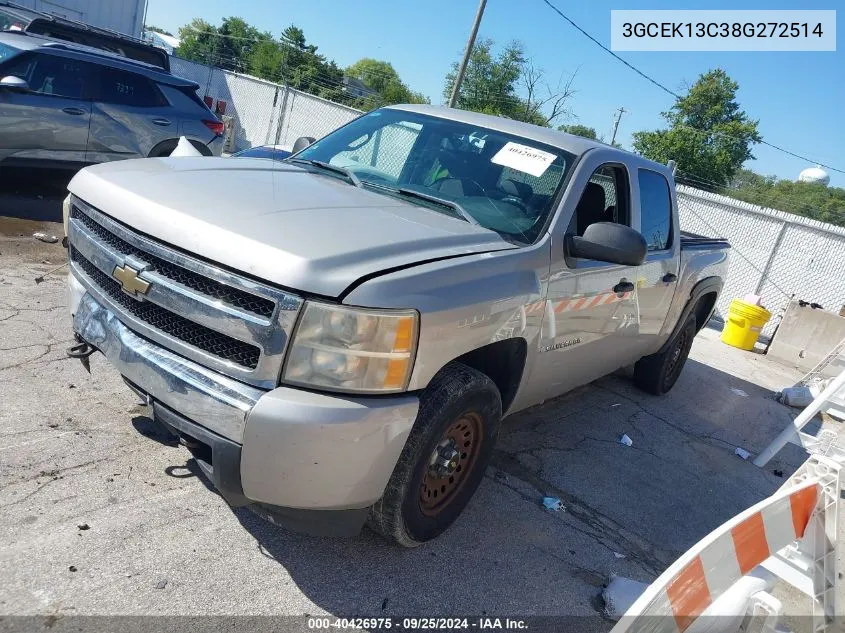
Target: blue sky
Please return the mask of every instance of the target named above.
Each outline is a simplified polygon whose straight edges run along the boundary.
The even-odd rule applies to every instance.
[[[304,30],[307,39],[343,67],[365,56],[390,61],[408,86],[429,95],[434,103],[440,103],[444,76],[461,53],[477,6],[476,0],[369,0],[361,3],[336,0],[149,0],[147,22],[173,32],[196,16],[218,25],[223,17],[235,15],[276,36],[292,22]],[[760,120],[759,130],[765,140],[845,171],[845,46],[840,38],[837,52],[697,53],[655,52],[619,53],[622,57],[674,91],[681,92],[703,72],[720,65],[739,83],[738,100],[750,116]],[[622,119],[618,139],[629,148],[631,132],[661,126],[660,113],[670,107],[673,99],[601,50],[539,0],[489,0],[478,37],[490,37],[500,44],[515,39],[522,41],[529,56],[553,79],[577,71],[572,109],[577,118],[569,120],[587,125],[609,138],[614,112],[622,105],[629,111]],[[611,9],[676,9],[677,2],[670,0],[643,0],[639,2],[598,0],[587,3],[552,0],[565,14],[609,47]],[[810,8],[801,2],[778,0],[748,0],[740,4],[723,0],[689,0],[683,9],[837,9],[838,0],[815,0]],[[748,166],[761,173],[793,179],[808,163],[759,144]],[[830,171],[832,185],[845,187],[845,174]]]

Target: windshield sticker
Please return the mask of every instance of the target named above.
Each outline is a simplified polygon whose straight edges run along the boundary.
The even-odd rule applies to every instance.
[[[492,163],[512,168],[539,178],[557,157],[555,154],[513,142],[508,142],[491,159]]]

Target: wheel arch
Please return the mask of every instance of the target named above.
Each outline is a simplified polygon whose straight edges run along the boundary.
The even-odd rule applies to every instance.
[[[494,342],[475,349],[452,360],[451,362],[460,362],[488,376],[496,385],[500,393],[503,414],[507,414],[508,410],[513,402],[523,377],[527,355],[527,341],[523,338],[517,337]]]
[[[149,152],[148,157],[166,157],[174,150],[179,141],[179,138],[171,138],[160,142],[153,147]],[[204,143],[196,139],[188,138],[189,142],[204,156],[212,156],[214,152]]]
[[[674,339],[677,333],[692,313],[696,314],[696,333],[705,326],[715,308],[716,300],[724,285],[724,280],[716,276],[711,276],[698,281],[692,289],[689,297],[669,337],[657,353],[665,351]]]

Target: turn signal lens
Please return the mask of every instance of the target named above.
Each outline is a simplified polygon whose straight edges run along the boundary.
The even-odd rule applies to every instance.
[[[282,381],[287,383],[346,392],[371,393],[389,393],[405,391],[410,378],[417,341],[418,317],[416,311],[402,310],[375,310],[334,305],[307,301],[290,345]]]

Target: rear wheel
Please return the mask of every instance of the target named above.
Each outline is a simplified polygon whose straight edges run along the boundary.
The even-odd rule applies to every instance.
[[[382,498],[371,510],[368,523],[374,530],[406,547],[412,547],[434,538],[447,529],[460,514],[479,485],[491,457],[499,429],[502,411],[500,395],[495,385],[486,375],[460,363],[453,363],[439,372],[420,397],[420,409],[414,425]]]
[[[634,371],[634,381],[637,387],[647,392],[657,395],[665,394],[672,388],[680,375],[689,354],[693,340],[697,331],[695,314],[691,314],[675,334],[673,338],[663,351],[643,358],[636,363]]]

